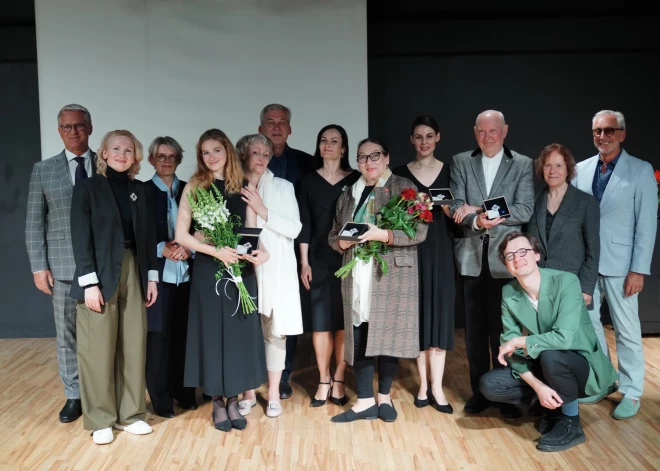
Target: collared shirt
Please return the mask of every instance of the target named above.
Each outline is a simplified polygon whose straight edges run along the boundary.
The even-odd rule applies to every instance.
[[[73,185],[75,185],[75,175],[78,164],[78,162],[74,160],[77,157],[84,157],[84,162],[85,168],[88,177],[91,177],[93,172],[93,168],[91,160],[91,152],[88,147],[87,151],[80,156],[78,156],[71,152],[65,149],[65,155],[68,161],[70,177]]]
[[[286,179],[287,173],[287,166],[288,160],[287,155],[288,145],[286,145],[284,150],[282,154],[278,156],[273,155],[269,161],[268,168],[273,172],[274,176],[279,178]]]
[[[592,185],[592,190],[593,194],[597,199],[599,203],[600,203],[614,169],[622,153],[622,148],[615,158],[606,165],[606,172],[603,174],[601,169],[604,163],[601,157],[599,159],[596,168]]]
[[[176,199],[180,184],[179,179],[175,176],[170,190],[156,173],[152,179],[154,183],[159,189],[167,194],[168,208],[167,212],[168,232],[168,239],[174,240],[176,222],[178,211],[178,205]],[[189,281],[189,263],[184,260],[174,261],[166,258],[163,271],[162,281],[178,285]],[[162,259],[165,241],[162,241],[157,244],[157,256]]]
[[[490,194],[496,176],[504,154],[504,148],[502,148],[496,155],[490,158],[482,154],[481,158],[486,186],[486,190],[487,195]],[[477,218],[474,218],[472,226],[475,231],[482,229],[477,224]]]
[[[484,174],[486,185],[487,194],[490,194],[497,172],[501,163],[504,152],[504,148],[502,148],[496,155],[490,158],[482,154],[482,162]]]

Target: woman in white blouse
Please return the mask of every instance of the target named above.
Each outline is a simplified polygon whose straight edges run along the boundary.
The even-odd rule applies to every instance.
[[[268,374],[268,405],[266,413],[267,417],[277,417],[282,413],[279,386],[286,355],[286,335],[300,335],[303,331],[296,258],[294,251],[294,240],[300,232],[302,227],[293,185],[288,181],[275,177],[267,167],[273,152],[273,144],[269,138],[260,134],[246,135],[237,142],[236,149],[241,159],[248,184],[241,189],[244,200],[256,215],[256,227],[261,228],[260,241],[268,248],[271,255],[269,262],[257,267],[256,272],[258,287],[258,307],[261,314]],[[244,392],[243,400],[239,402],[239,411],[245,416],[256,404],[255,390]]]

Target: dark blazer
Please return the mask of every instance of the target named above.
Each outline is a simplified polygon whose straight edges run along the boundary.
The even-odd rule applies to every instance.
[[[167,193],[157,187],[153,180],[150,180],[145,183],[150,189],[153,195],[156,239],[156,244],[169,241],[168,220],[168,200]],[[147,308],[148,332],[159,332],[163,331],[164,309],[165,311],[164,301],[169,297],[160,295],[162,290],[168,289],[163,282],[163,274],[166,258],[157,258],[159,278],[159,295],[154,304]],[[174,197],[179,205],[183,192],[183,190],[187,182],[179,180],[179,185],[178,194]],[[189,273],[192,271],[192,264],[193,260],[191,257],[188,262],[190,268]],[[156,245],[153,250],[157,252]]]
[[[548,238],[546,238],[546,219],[548,190],[547,186],[539,193],[535,201],[534,212],[527,226],[527,231],[539,240],[543,250],[539,266],[569,272],[578,276],[583,293],[593,294],[598,275],[600,247],[600,210],[599,205],[595,197],[575,188],[569,184],[567,191],[555,215]]]
[[[73,249],[76,266],[70,296],[75,299],[84,301],[84,290],[80,284],[80,278],[84,277],[83,285],[97,282],[106,301],[111,299],[118,286],[124,249],[124,238],[119,209],[107,178],[101,174],[96,174],[75,186],[72,199],[71,214],[71,226]],[[129,180],[128,185],[129,194],[136,194],[136,199],[131,201],[132,220],[135,233],[137,258],[143,292],[146,297],[148,280],[157,277],[156,238],[152,194],[148,184],[135,180]]]
[[[302,177],[312,170],[313,160],[312,156],[300,150],[289,147],[287,143],[284,153],[286,154],[287,162],[287,166],[285,179],[293,184],[297,193],[298,187],[298,183]]]

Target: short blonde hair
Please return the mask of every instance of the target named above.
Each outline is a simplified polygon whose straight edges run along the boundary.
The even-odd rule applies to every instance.
[[[106,176],[106,171],[108,166],[106,160],[102,158],[103,153],[108,145],[111,138],[119,136],[128,137],[133,141],[135,162],[128,170],[129,179],[134,180],[140,169],[140,163],[143,159],[143,147],[139,140],[128,130],[115,130],[107,133],[102,138],[96,157],[96,173]]]

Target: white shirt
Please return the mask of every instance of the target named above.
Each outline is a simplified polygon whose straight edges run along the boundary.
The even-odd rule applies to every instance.
[[[73,158],[79,157],[71,152],[65,149],[65,155],[68,161],[70,173],[70,177],[74,186],[75,184],[75,175],[78,164]],[[88,178],[92,176],[93,167],[91,160],[91,152],[88,147],[87,151],[80,156],[84,158],[84,163]]]
[[[535,300],[533,300],[526,292],[526,295],[532,305],[537,312],[538,312],[538,298]]]
[[[487,195],[490,194],[497,172],[501,163],[504,152],[504,148],[502,148],[496,155],[490,158],[482,154],[482,163],[485,181],[486,185]],[[479,230],[481,229],[477,224],[477,217],[473,221],[473,230]]]

